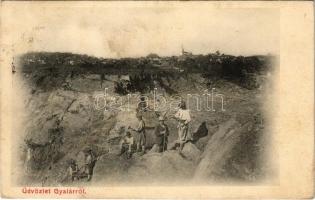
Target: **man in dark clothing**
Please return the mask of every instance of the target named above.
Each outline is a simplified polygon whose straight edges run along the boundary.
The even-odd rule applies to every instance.
[[[156,141],[154,142],[158,145],[159,149],[159,152],[165,152],[163,151],[167,150],[167,145],[168,141],[169,131],[168,127],[164,122],[164,117],[160,116],[159,119],[159,124],[155,127],[155,131],[154,132],[156,137]]]
[[[97,160],[95,155],[93,151],[91,150],[93,149],[87,149],[87,151],[85,153],[85,172],[87,175],[87,180],[90,181],[92,177],[93,173],[93,169],[95,165],[96,161]]]

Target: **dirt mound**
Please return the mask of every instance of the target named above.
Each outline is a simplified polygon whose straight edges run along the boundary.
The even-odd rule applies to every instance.
[[[184,155],[179,154],[178,151],[171,150],[161,153],[148,153],[142,156],[134,154],[132,158],[128,160],[113,154],[105,155],[98,160],[94,169],[93,182],[101,184],[107,184],[105,183],[126,185],[131,183],[134,184],[148,183],[152,184],[165,183],[174,183],[174,179],[176,181],[189,180],[193,175],[194,170],[195,166],[194,162],[190,159],[188,159],[191,154],[186,152],[192,147],[189,144],[186,148]],[[195,148],[196,152],[198,152]]]

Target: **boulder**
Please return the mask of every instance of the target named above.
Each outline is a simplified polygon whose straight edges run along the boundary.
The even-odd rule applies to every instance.
[[[235,115],[231,119],[221,125],[220,125],[219,129],[211,138],[208,142],[204,149],[204,151],[200,157],[200,161],[195,171],[194,177],[194,181],[210,180],[212,176],[219,172],[231,154],[232,151],[235,146],[240,140],[241,134],[245,132],[249,128],[250,123],[246,123],[242,125],[235,119]]]
[[[201,152],[195,145],[190,142],[189,142],[185,144],[181,153],[183,154],[186,159],[196,162],[198,161],[201,154]]]

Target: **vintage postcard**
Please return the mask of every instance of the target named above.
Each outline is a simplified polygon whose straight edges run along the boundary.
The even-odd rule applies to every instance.
[[[309,1],[209,1],[121,1],[2,1],[1,6],[0,42],[1,93],[1,196],[8,198],[141,198],[157,199],[262,198],[312,198],[314,190],[313,158],[314,154],[314,23],[313,2]]]

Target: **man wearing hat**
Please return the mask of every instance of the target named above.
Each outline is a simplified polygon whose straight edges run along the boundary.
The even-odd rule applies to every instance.
[[[154,142],[158,145],[159,149],[159,152],[163,152],[168,149],[167,148],[169,132],[168,126],[164,123],[165,120],[163,116],[160,116],[159,119],[159,124],[155,127],[155,131],[154,132],[156,137],[156,141]]]

